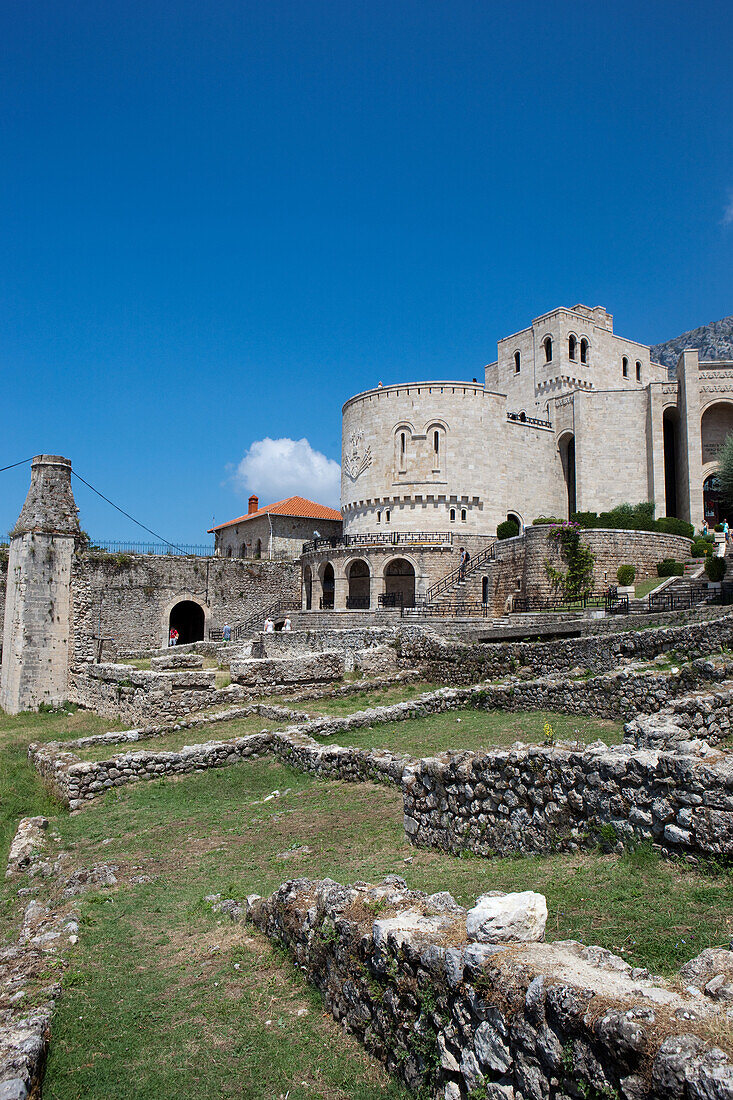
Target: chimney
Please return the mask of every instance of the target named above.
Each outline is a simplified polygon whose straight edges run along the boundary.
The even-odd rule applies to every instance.
[[[253,494],[249,498],[248,516],[258,511],[259,504],[258,500],[258,496]]]

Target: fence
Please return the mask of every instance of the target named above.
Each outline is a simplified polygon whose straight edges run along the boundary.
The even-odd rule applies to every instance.
[[[409,532],[392,531],[385,532],[339,535],[315,539],[303,544],[303,554],[324,549],[336,549],[352,547],[393,546],[431,546],[450,547],[453,542],[453,532]]]
[[[112,553],[122,553],[173,556],[191,556],[210,557],[214,555],[214,545],[198,544],[186,544],[174,545],[163,543],[147,543],[129,542],[110,540],[92,540],[89,547],[90,550],[102,550]]]

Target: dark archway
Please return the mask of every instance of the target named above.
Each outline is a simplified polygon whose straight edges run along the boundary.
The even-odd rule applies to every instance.
[[[370,605],[370,573],[366,561],[357,558],[348,568],[348,588],[347,609],[368,609]]]
[[[384,571],[385,581],[385,595],[405,607],[415,607],[415,571],[413,565],[405,559],[399,558],[389,562]]]
[[[708,524],[713,527],[727,519],[729,525],[733,524],[733,509],[728,505],[719,485],[716,474],[714,473],[706,478],[703,484],[703,497],[704,517]]]
[[[322,588],[321,609],[334,609],[335,579],[334,570],[331,563],[327,562],[323,568],[322,581]]]
[[[678,467],[678,435],[679,417],[676,409],[666,409],[663,415],[664,468],[665,488],[665,516],[678,517],[677,485],[678,481],[677,473]]]
[[[205,627],[205,616],[204,609],[198,604],[190,600],[180,602],[173,607],[169,617],[169,630],[174,629],[178,631],[178,640],[176,644],[180,645],[203,640]]]
[[[703,466],[716,461],[728,435],[733,433],[733,404],[725,401],[719,401],[709,406],[702,415],[701,424],[701,438],[702,460]]]
[[[508,512],[506,518],[507,521],[512,522],[517,525],[517,533],[521,535],[523,528],[523,524],[520,516],[516,513]]]
[[[577,511],[576,500],[576,477],[575,454],[575,440],[573,435],[568,434],[562,437],[559,446],[567,494],[568,519]]]

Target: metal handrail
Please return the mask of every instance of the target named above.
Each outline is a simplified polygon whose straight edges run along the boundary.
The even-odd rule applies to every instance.
[[[334,549],[354,547],[431,545],[452,546],[454,532],[412,532],[390,531],[380,532],[335,535],[311,540],[303,544],[303,553],[307,554],[322,549]]]
[[[507,420],[522,423],[549,428],[553,427],[551,421],[530,417],[523,413],[515,413],[507,412]]]
[[[468,565],[464,568],[459,566],[429,588],[426,592],[424,598],[425,605],[430,603],[437,597],[460,580],[471,574],[488,560],[495,560],[496,539],[491,544],[469,559]]]
[[[264,623],[264,619],[276,617],[283,612],[287,612],[301,610],[294,600],[281,599],[254,612],[243,622],[231,627],[231,641],[237,641],[254,630],[258,623]],[[221,640],[223,636],[223,628],[209,629],[209,640]]]

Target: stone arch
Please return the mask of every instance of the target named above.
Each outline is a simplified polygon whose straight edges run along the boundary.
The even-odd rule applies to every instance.
[[[575,333],[570,333],[568,337],[568,356],[571,361],[577,361],[578,355],[578,339]]]
[[[394,466],[396,473],[405,473],[407,469],[411,441],[414,434],[414,425],[407,421],[401,421],[394,427]]]
[[[179,631],[178,645],[205,639],[210,613],[208,605],[198,597],[188,591],[182,591],[166,605],[163,612],[161,628],[162,642],[162,647],[168,647],[170,629],[174,627]]]
[[[701,421],[701,438],[702,460],[703,465],[717,462],[719,453],[728,434],[733,434],[733,400],[724,399],[713,400],[702,410]]]
[[[371,571],[368,561],[363,558],[354,558],[346,564],[344,570],[348,585],[347,608],[351,610],[369,610],[371,598]]]
[[[576,488],[575,438],[573,432],[564,432],[558,440],[558,448],[562,465],[563,473],[566,487],[568,518],[577,511]]]
[[[415,607],[416,581],[417,573],[414,565],[408,558],[400,556],[391,559],[385,564],[383,572],[385,596],[405,607]]]
[[[587,365],[589,361],[590,343],[586,336],[582,336],[579,343],[579,355],[581,364]]]
[[[324,561],[320,566],[318,572],[322,594],[320,601],[321,609],[333,609],[335,596],[335,572],[333,564],[329,561]]]
[[[518,527],[520,536],[523,533],[525,524],[519,512],[514,511],[508,511],[506,518],[508,521],[512,521],[516,523]]]
[[[665,507],[665,516],[677,517],[679,513],[678,489],[680,482],[680,458],[679,415],[676,405],[671,405],[663,410],[663,439],[664,461]]]

